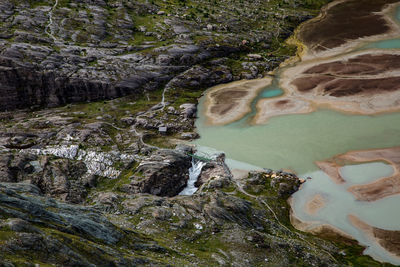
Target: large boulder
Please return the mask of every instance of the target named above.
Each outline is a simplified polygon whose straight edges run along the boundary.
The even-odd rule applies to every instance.
[[[34,193],[32,189],[32,185],[26,184],[16,184],[0,183],[0,218],[11,217],[21,219],[33,223],[40,223],[44,224],[48,227],[69,233],[76,233],[93,240],[100,240],[108,244],[115,244],[124,236],[119,232],[117,228],[106,219],[98,214],[93,209],[85,207],[60,203],[48,198],[42,197]]]
[[[169,197],[177,195],[186,185],[189,178],[189,169],[191,166],[191,157],[180,150],[161,149],[153,153],[152,155],[141,162],[135,173],[131,178],[132,182],[123,188],[130,193],[148,193],[160,196],[169,196]]]
[[[48,156],[42,156],[26,153],[15,154],[10,153],[0,155],[0,182],[11,182],[13,183],[25,181],[36,185],[44,194],[72,203],[82,203],[87,195],[88,189],[96,185],[96,176],[87,173],[87,168],[84,162],[61,158],[56,158]]]

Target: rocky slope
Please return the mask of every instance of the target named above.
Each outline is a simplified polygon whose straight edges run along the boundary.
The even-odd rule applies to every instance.
[[[0,266],[143,266],[340,266],[358,264],[376,264],[370,258],[361,256],[361,248],[323,240],[294,230],[289,223],[287,197],[298,189],[300,182],[295,176],[281,172],[252,173],[244,180],[233,179],[221,158],[207,164],[197,184],[201,189],[193,196],[176,196],[187,183],[192,148],[182,144],[197,137],[194,128],[197,98],[207,86],[242,78],[253,78],[264,74],[295,51],[282,42],[300,22],[317,13],[322,1],[273,0],[267,1],[188,1],[101,1],[36,0],[12,1],[0,0],[0,140]]]
[[[125,194],[117,190],[100,192],[93,195],[91,207],[65,204],[41,196],[39,188],[32,185],[20,183],[16,184],[0,183],[0,252],[3,256],[0,262],[5,266],[34,264],[56,264],[62,266],[165,266],[165,264],[172,266],[286,266],[290,265],[339,266],[341,256],[338,248],[322,240],[294,232],[288,227],[287,222],[280,222],[277,218],[289,211],[284,199],[276,194],[279,184],[285,183],[287,187],[298,187],[298,179],[283,175],[279,183],[277,178],[272,179],[270,187],[270,175],[255,172],[246,183],[244,187],[260,186],[260,191],[251,195],[231,182],[229,176],[215,177],[202,187],[201,191],[193,197],[186,196],[170,198],[139,194]]]
[[[0,110],[41,106],[58,106],[66,103],[110,99],[129,94],[141,95],[145,92],[167,87],[172,90],[181,89],[203,89],[212,85],[244,77],[253,78],[275,67],[287,50],[280,42],[290,34],[296,25],[315,14],[315,3],[324,1],[312,1],[308,5],[300,1],[238,1],[234,0],[216,1],[136,1],[118,0],[106,1],[28,0],[18,1],[0,0]],[[263,52],[262,57],[248,57],[246,53]],[[277,50],[281,52],[268,55]]]

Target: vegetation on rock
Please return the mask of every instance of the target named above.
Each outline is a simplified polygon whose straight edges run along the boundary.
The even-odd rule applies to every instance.
[[[153,266],[303,266],[377,264],[372,259],[361,255],[361,248],[334,243],[297,231],[290,225],[287,197],[300,186],[297,177],[284,173],[253,173],[242,181],[233,180],[219,162],[211,162],[206,176],[200,179],[200,190],[193,196],[175,196],[187,182],[187,169],[190,165],[189,149],[181,144],[198,136],[194,132],[195,103],[206,87],[243,78],[253,78],[264,75],[295,52],[295,48],[283,43],[299,23],[317,14],[319,9],[328,0],[281,0],[259,1],[233,0],[192,0],[142,1],[119,0],[69,1],[31,0],[17,1],[0,0],[0,105],[0,167],[0,266],[136,266],[146,265]],[[168,130],[164,135],[159,132],[160,125]],[[29,108],[11,112],[5,110]]]

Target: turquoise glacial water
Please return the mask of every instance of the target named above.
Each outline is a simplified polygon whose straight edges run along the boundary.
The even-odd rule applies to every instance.
[[[297,217],[314,225],[329,224],[351,235],[362,244],[368,247],[365,252],[377,259],[395,264],[400,264],[400,259],[391,255],[349,222],[348,215],[352,214],[371,225],[389,230],[400,230],[400,195],[389,197],[373,202],[358,201],[346,189],[352,185],[369,183],[393,173],[393,168],[385,162],[372,162],[343,166],[339,171],[348,182],[340,185],[335,184],[329,177],[316,166],[315,161],[323,161],[348,151],[395,147],[400,145],[400,113],[395,113],[372,116],[346,114],[330,110],[321,110],[308,114],[285,115],[269,119],[268,123],[263,125],[248,125],[249,120],[256,114],[256,104],[261,98],[280,97],[284,93],[279,87],[279,70],[271,85],[262,91],[251,104],[252,111],[239,121],[223,126],[205,126],[203,112],[203,98],[199,105],[199,118],[196,122],[197,130],[201,138],[195,141],[199,150],[206,153],[225,152],[227,159],[227,163],[231,169],[245,169],[249,170],[262,168],[281,169],[291,170],[302,177],[312,177],[298,192],[293,195],[294,203],[292,207]],[[326,205],[313,216],[305,212],[305,204],[317,194],[322,195],[326,201]],[[362,48],[400,49],[400,38],[370,43]],[[396,18],[400,21],[400,6],[396,11]]]
[[[369,49],[373,48],[384,49],[399,49],[400,47],[400,39],[389,39],[391,40],[386,40],[374,42],[367,45],[362,48],[364,49]]]
[[[261,98],[270,98],[279,96],[283,95],[284,92],[279,88],[274,89],[264,90],[260,95]]]
[[[199,150],[209,150],[200,147],[210,147],[225,152],[228,158],[256,166],[274,169],[291,169],[299,175],[319,169],[313,162],[323,160],[348,151],[355,150],[400,146],[400,123],[393,122],[400,122],[400,113],[389,114],[377,116],[371,116],[349,115],[330,110],[320,110],[309,114],[288,115],[271,118],[267,124],[261,125],[247,125],[241,121],[223,126],[205,126],[201,118],[196,122],[197,130],[201,137],[194,142],[200,146]],[[237,168],[233,163],[232,168]],[[200,104],[200,113],[202,108]]]
[[[360,181],[361,183],[379,178],[393,171],[392,166],[377,162],[362,164],[363,169],[356,165],[347,166],[345,172],[351,176],[351,182],[344,183],[339,185],[335,183],[322,171],[317,171],[304,174],[313,178],[306,182],[300,191],[293,195],[292,207],[297,217],[304,221],[310,222],[312,227],[325,224],[332,225],[344,232],[352,236],[361,244],[367,247],[365,253],[371,255],[376,259],[396,264],[400,264],[400,259],[391,255],[357,228],[352,225],[348,218],[349,214],[355,215],[363,221],[374,226],[389,230],[399,230],[400,220],[400,195],[391,196],[374,202],[357,201],[353,195],[347,191],[348,187]],[[321,195],[327,204],[313,215],[308,214],[304,209],[306,205],[317,194]],[[377,173],[381,170],[381,174]]]

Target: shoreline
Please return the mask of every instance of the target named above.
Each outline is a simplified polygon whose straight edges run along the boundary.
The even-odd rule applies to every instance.
[[[318,17],[304,23],[287,42],[297,44],[298,51],[296,55],[281,63],[278,68],[283,69],[279,83],[280,88],[285,92],[282,96],[260,99],[256,104],[256,113],[250,124],[254,125],[267,123],[270,118],[283,115],[294,114],[306,114],[314,112],[321,108],[325,108],[348,114],[361,115],[377,115],[391,113],[400,111],[400,90],[379,92],[370,92],[338,97],[324,94],[321,85],[317,86],[316,92],[299,92],[292,83],[296,77],[304,79],[313,77],[302,73],[308,69],[322,65],[364,56],[400,56],[400,52],[375,48],[362,50],[349,51],[358,47],[363,47],[367,42],[384,40],[386,38],[400,36],[400,24],[392,17],[394,12],[399,5],[398,3],[388,5],[381,13],[391,26],[391,32],[350,41],[345,49],[339,50],[327,55],[320,54],[310,58],[307,46],[301,40],[300,33],[308,24],[323,19],[330,7],[345,1],[340,1],[329,4]],[[243,118],[251,109],[249,105],[261,88],[256,86],[242,90],[251,93],[238,101],[239,105],[224,114],[219,114],[211,111],[216,105],[221,104],[211,96],[213,91],[236,89],[239,84],[250,84],[255,81],[271,78],[267,76],[261,79],[249,80],[242,80],[213,87],[206,94],[206,99],[204,103],[206,120],[206,125],[225,125]],[[339,83],[337,88],[341,87],[340,83],[349,83],[349,79],[353,77],[353,81],[360,84],[367,83],[371,80],[381,79],[383,81],[393,79],[400,79],[400,68],[373,75],[345,76],[334,76]],[[229,106],[229,102],[222,103]],[[398,84],[397,80],[392,82]],[[265,87],[270,84],[266,83]],[[275,73],[276,69],[271,73]]]
[[[329,224],[320,224],[316,221],[304,221],[299,218],[296,214],[292,207],[292,202],[294,201],[291,196],[288,200],[289,207],[291,207],[289,216],[291,224],[298,230],[316,235],[323,237],[334,239],[340,238],[344,238],[348,242],[357,242],[352,236],[337,228]]]
[[[316,162],[317,166],[325,173],[329,176],[329,178],[337,184],[343,184],[347,182],[340,173],[340,168],[350,164],[340,164],[346,162],[353,164],[358,164],[375,162],[379,162],[379,161],[387,163],[393,168],[394,172],[390,176],[378,178],[374,181],[364,184],[356,184],[349,187],[346,190],[352,194],[357,200],[361,201],[372,202],[388,197],[400,194],[400,160],[399,156],[400,152],[400,147],[392,147],[390,148],[386,148],[363,150],[350,151],[346,153],[335,156],[333,158],[323,161]]]
[[[271,84],[273,78],[269,77],[263,77],[265,78],[250,80],[242,80],[216,86],[207,90],[204,103],[203,102],[204,110],[203,114],[205,117],[205,125],[209,126],[214,125],[224,125],[238,120],[245,116],[247,113],[251,112],[251,102],[258,96],[259,92]]]
[[[400,51],[379,49],[353,50],[362,47],[368,42],[379,41],[400,36],[400,24],[392,17],[394,12],[400,3],[389,4],[380,13],[390,26],[390,30],[382,34],[364,37],[347,42],[342,45],[327,51],[312,53],[298,35],[311,23],[316,23],[326,17],[330,8],[347,0],[339,0],[326,5],[319,16],[300,25],[293,36],[288,41],[296,44],[298,49],[296,55],[283,62],[271,73],[276,73],[283,68],[278,86],[285,92],[282,96],[260,99],[256,104],[256,113],[249,125],[265,124],[271,117],[293,114],[306,114],[314,112],[319,109],[325,108],[346,114],[361,115],[375,115],[391,113],[400,111],[400,87],[393,91],[388,90],[374,91],[369,91],[340,96],[329,95],[329,90],[323,90],[323,85],[317,84],[314,91],[304,92],[300,91],[291,83],[297,78],[313,67],[319,67],[324,64],[339,62],[346,65],[348,60],[367,55],[371,57],[376,56],[400,56]],[[395,171],[392,177],[383,177],[372,183],[352,186],[348,190],[360,201],[374,201],[392,195],[400,193],[400,170],[392,164]],[[249,104],[257,95],[248,96],[240,101],[236,108],[229,110],[229,115],[224,118],[217,117],[209,111],[219,102],[211,97],[211,93],[225,90],[229,92],[230,87],[240,82],[214,87],[207,91],[203,105],[206,118],[206,125],[223,125],[243,118],[251,109]],[[292,197],[288,199],[290,209],[290,222],[296,229],[324,237],[335,238],[344,238],[347,242],[357,243],[354,237],[329,224],[319,224],[315,221],[301,221],[296,215],[292,207]],[[378,73],[361,73],[339,75],[322,73],[330,78],[340,80],[344,84],[350,80],[358,81],[361,86],[375,79],[379,85],[381,79],[400,78],[400,68],[389,70],[377,67],[374,60],[370,63],[372,70],[375,66]],[[345,183],[345,179],[339,173],[340,166],[333,162],[324,166],[325,162],[316,163],[325,173],[328,169],[330,178],[335,173],[334,181],[338,184]],[[353,191],[365,189],[367,197],[358,197]],[[308,208],[309,214],[317,213],[318,209]],[[382,160],[388,163],[387,159],[378,157],[370,162]],[[254,92],[259,92],[260,88],[249,89],[245,89]],[[397,175],[397,185],[390,179]],[[308,79],[312,76],[306,73],[303,78]],[[383,196],[372,192],[381,192],[385,192]],[[396,190],[389,192],[395,184]],[[378,184],[378,186],[371,187],[371,184]],[[238,176],[242,174],[236,170]],[[347,153],[356,153],[355,150]],[[368,192],[369,187],[373,188]]]
[[[359,218],[353,214],[349,214],[348,217],[349,220],[352,225],[361,231],[371,240],[376,243],[391,256],[400,260],[400,244],[399,246],[400,232],[398,231],[386,230],[372,226],[363,221]],[[388,236],[392,237],[388,240],[384,238]]]
[[[384,40],[391,37],[400,37],[400,23],[394,19],[394,13],[399,5],[398,3],[390,4],[380,12],[391,28],[388,33],[361,38],[347,42],[343,45],[333,49],[310,56],[310,50],[302,39],[301,32],[310,24],[317,23],[325,18],[330,8],[346,1],[340,0],[331,3],[322,9],[320,15],[300,25],[293,37],[287,41],[297,45],[298,51],[295,56],[281,64],[280,68],[284,68],[279,83],[280,88],[285,92],[281,97],[266,99],[261,99],[256,105],[257,112],[252,121],[252,124],[266,124],[271,117],[292,114],[306,114],[314,112],[320,108],[326,108],[341,112],[348,114],[361,115],[375,115],[391,113],[400,111],[400,105],[393,99],[400,99],[400,90],[378,94],[362,95],[356,95],[348,97],[337,97],[322,95],[316,96],[314,91],[308,95],[300,92],[290,83],[296,80],[292,77],[297,76],[307,69],[322,64],[337,61],[344,58],[352,58],[363,55],[399,55],[399,52],[391,51],[380,49],[369,49],[358,51],[354,51],[357,47],[361,47],[369,42]],[[400,77],[400,68],[396,76],[391,73],[384,73],[387,75],[357,76],[353,78],[362,79]],[[279,105],[280,101],[285,101],[287,105]]]
[[[400,4],[398,3],[393,3],[387,4],[381,11],[375,13],[382,15],[383,19],[388,23],[389,29],[388,31],[380,34],[368,36],[361,37],[353,40],[348,40],[343,44],[339,46],[323,51],[317,52],[312,52],[307,46],[305,41],[301,38],[302,31],[305,27],[309,26],[309,24],[321,22],[326,16],[327,12],[333,7],[339,4],[348,1],[346,0],[338,0],[330,3],[321,10],[322,15],[310,20],[299,26],[299,31],[294,32],[297,34],[296,38],[306,47],[306,51],[301,58],[304,61],[308,61],[317,58],[327,58],[341,54],[345,54],[355,50],[363,43],[372,42],[398,37],[399,37],[400,23],[396,21],[393,16],[397,8]]]
[[[265,124],[272,117],[291,114],[305,114],[314,112],[320,108],[325,108],[351,115],[377,115],[391,113],[400,111],[400,89],[394,91],[372,92],[367,91],[338,97],[330,95],[326,95],[324,91],[324,84],[320,84],[311,91],[300,92],[293,83],[297,79],[307,79],[307,82],[319,75],[304,74],[307,70],[329,64],[336,64],[348,59],[356,60],[360,57],[400,57],[400,52],[396,51],[388,51],[380,49],[373,49],[353,52],[348,54],[344,57],[341,55],[327,59],[322,59],[303,62],[299,62],[294,66],[283,70],[279,83],[280,88],[285,92],[282,96],[274,98],[267,98],[259,100],[256,105],[257,109],[257,113],[253,119],[253,124]],[[361,84],[355,86],[362,86],[372,81],[377,82],[382,79],[382,83],[396,79],[400,79],[400,68],[384,72],[379,74],[352,76],[333,76],[326,84],[326,86],[332,86],[336,81],[350,85],[351,82]],[[279,101],[285,101],[288,105],[279,105]],[[321,74],[320,78],[328,77]],[[336,87],[344,86],[339,83]]]

